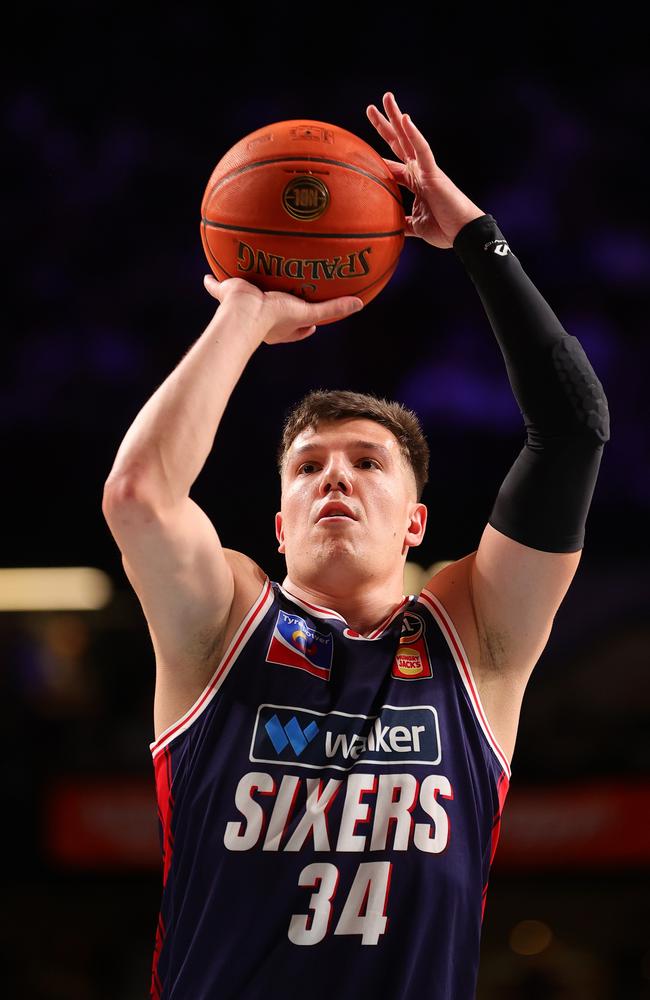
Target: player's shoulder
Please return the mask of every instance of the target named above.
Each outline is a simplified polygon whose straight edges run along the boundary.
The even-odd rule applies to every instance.
[[[263,580],[267,575],[257,562],[245,553],[224,546],[223,549],[224,554],[234,572],[237,572],[243,576],[249,575]]]
[[[472,585],[472,570],[476,556],[475,551],[466,556],[448,563],[441,568],[437,568],[433,574],[425,583],[421,589],[437,597],[448,611],[464,621],[469,618],[473,620]]]
[[[436,612],[435,616],[444,634],[449,635],[445,624],[451,624],[460,638],[472,666],[478,670],[481,662],[481,643],[472,596],[472,570],[476,555],[475,551],[466,556],[449,563],[434,573],[427,581],[420,592],[435,599],[431,610]],[[425,595],[425,608],[427,603]]]
[[[235,586],[234,602],[239,606],[250,605],[259,594],[262,588],[269,580],[269,576],[265,571],[253,558],[238,550],[223,547],[223,552],[232,572]]]

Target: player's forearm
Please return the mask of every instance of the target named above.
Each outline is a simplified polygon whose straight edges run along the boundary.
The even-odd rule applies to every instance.
[[[538,428],[566,430],[569,423],[573,423],[576,430],[592,430],[606,441],[604,402],[602,388],[577,339],[568,335],[554,312],[523,269],[492,216],[486,215],[462,227],[454,242],[454,246],[479,294],[502,353],[514,393],[528,427],[533,421]],[[580,397],[577,391],[567,392],[567,383],[579,361],[585,370],[579,374],[588,380]]]
[[[107,484],[121,482],[152,502],[166,506],[188,495],[210,452],[222,417],[233,390],[250,358],[264,338],[264,330],[237,312],[221,306],[204,332],[142,408],[121,443]]]
[[[521,267],[492,216],[486,215],[468,223],[457,235],[454,246],[479,294],[505,361],[510,381],[527,429],[527,441],[503,483],[489,520],[497,530],[530,547],[553,552],[577,551],[584,543],[585,523],[599,470],[603,446],[610,436],[608,404],[603,388],[577,338],[566,333],[554,312]]]

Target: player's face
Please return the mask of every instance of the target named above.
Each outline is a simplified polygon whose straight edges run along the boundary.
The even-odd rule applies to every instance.
[[[282,480],[281,510],[276,516],[276,531],[280,552],[285,554],[290,577],[325,581],[322,574],[333,567],[339,572],[353,569],[356,577],[375,578],[397,564],[401,567],[409,547],[421,543],[426,524],[426,506],[417,502],[414,474],[400,454],[399,444],[394,434],[382,425],[368,419],[355,418],[320,424],[316,430],[308,429],[295,438],[286,457]],[[339,502],[347,509],[350,516],[320,516],[326,504]]]

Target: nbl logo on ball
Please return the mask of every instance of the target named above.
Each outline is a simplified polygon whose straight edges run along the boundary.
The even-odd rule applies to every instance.
[[[285,187],[282,196],[282,203],[285,210],[292,218],[303,220],[312,220],[318,218],[324,213],[328,206],[330,198],[328,188],[320,179],[312,176],[303,175],[292,179]]]

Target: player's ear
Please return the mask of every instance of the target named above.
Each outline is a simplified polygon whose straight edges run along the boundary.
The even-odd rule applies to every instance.
[[[282,526],[282,516],[281,512],[277,512],[275,516],[275,525],[276,537],[279,543],[278,550],[280,553],[284,553],[284,534]]]
[[[426,528],[428,511],[426,505],[422,503],[415,503],[410,513],[409,521],[404,540],[404,544],[409,547],[415,547],[420,545],[423,540]]]

